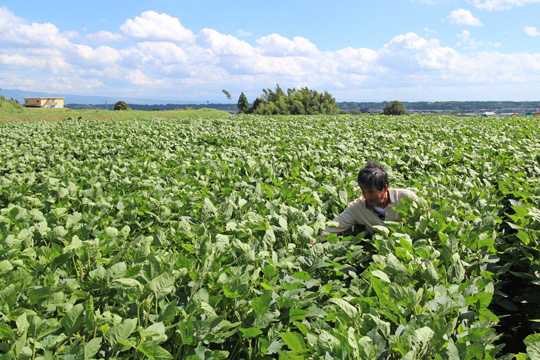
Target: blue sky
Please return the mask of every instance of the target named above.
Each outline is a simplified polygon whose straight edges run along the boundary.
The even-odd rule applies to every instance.
[[[227,102],[221,89],[227,89],[236,100],[243,91],[251,102],[266,88],[274,89],[278,83],[283,89],[305,87],[320,91],[327,90],[339,101],[385,101],[540,100],[540,0],[418,0],[344,1],[334,2],[311,0],[261,2],[243,1],[96,1],[86,2],[51,0],[44,2],[22,2],[18,0],[0,3],[0,88],[67,94],[137,97],[196,102]]]

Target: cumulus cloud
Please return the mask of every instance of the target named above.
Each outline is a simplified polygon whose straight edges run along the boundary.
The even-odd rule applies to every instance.
[[[120,32],[127,38],[137,40],[162,41],[185,42],[192,42],[194,39],[193,33],[189,30],[183,27],[178,19],[165,14],[159,14],[153,11],[145,11],[140,17],[138,16],[133,19],[128,19],[120,28]]]
[[[249,56],[253,55],[253,48],[247,42],[240,40],[233,36],[222,34],[215,30],[211,29],[202,29],[196,39],[196,44],[206,49],[215,54],[223,55]]]
[[[535,37],[540,36],[540,32],[537,27],[530,26],[526,26],[525,28],[524,26],[524,30],[527,35]]]
[[[258,50],[261,54],[269,56],[290,56],[309,55],[313,55],[318,53],[316,46],[307,39],[300,37],[294,37],[293,40],[288,39],[277,34],[272,34],[261,38],[256,41],[259,45]]]
[[[73,37],[73,31],[63,35],[55,25],[49,23],[41,24],[34,23],[28,24],[21,18],[17,17],[6,8],[1,6],[0,11],[0,47],[9,47],[14,46],[19,47],[48,48],[52,47],[57,48],[68,46],[69,42],[68,38]]]
[[[259,37],[252,45],[236,36],[221,33],[213,29],[201,29],[197,35],[181,25],[179,20],[168,15],[148,12],[127,21],[114,32],[97,32],[81,42],[79,37],[68,37],[51,24],[28,24],[4,8],[0,8],[0,58],[0,67],[7,70],[0,73],[0,79],[4,85],[31,90],[83,91],[95,94],[120,94],[128,96],[176,97],[180,100],[199,100],[221,94],[221,89],[226,88],[232,93],[245,92],[251,100],[260,94],[261,89],[271,87],[278,83],[284,88],[305,86],[330,92],[341,99],[394,96],[414,91],[431,99],[434,93],[451,96],[443,90],[484,86],[493,88],[495,84],[535,84],[540,82],[540,54],[504,54],[486,51],[467,55],[455,49],[470,49],[481,46],[496,47],[497,44],[483,44],[475,40],[469,31],[462,31],[457,48],[445,47],[436,39],[427,39],[415,33],[409,33],[396,36],[379,49],[357,48],[349,47],[335,51],[320,51],[310,40],[303,37],[289,38],[276,34]],[[43,40],[42,30],[54,39],[45,46],[28,46]],[[538,33],[536,27],[524,30],[531,34]]]
[[[471,12],[467,10],[463,9],[459,9],[451,11],[447,18],[450,24],[461,24],[471,26],[481,26],[483,25],[479,19],[473,16]]]
[[[124,40],[124,36],[120,34],[116,34],[108,31],[99,31],[96,33],[87,35],[87,37],[90,41],[98,43],[116,42]]]
[[[467,0],[472,4],[479,9],[492,11],[496,11],[507,10],[513,7],[519,7],[528,4],[536,3],[540,2],[540,0]]]

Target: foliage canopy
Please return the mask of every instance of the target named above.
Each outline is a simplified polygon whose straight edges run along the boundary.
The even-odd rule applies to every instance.
[[[114,110],[117,111],[127,110],[131,110],[129,106],[126,102],[119,100],[121,101],[116,102],[114,106]]]
[[[249,113],[250,107],[249,103],[245,94],[242,92],[240,96],[237,104],[239,113],[245,113],[245,114]]]
[[[263,89],[263,95],[255,99],[252,107],[246,112],[261,115],[305,115],[328,114],[339,114],[340,110],[333,96],[326,91],[320,92],[305,87],[301,89],[288,89],[286,93],[281,89],[278,84],[274,91],[270,89]]]
[[[399,101],[392,101],[392,102],[386,105],[383,111],[384,116],[385,115],[403,115],[407,113],[405,108],[403,104]]]
[[[8,359],[123,359],[359,359],[388,358],[501,360],[502,345],[520,343],[532,359],[538,358],[540,336],[530,327],[528,337],[516,339],[503,320],[522,314],[528,319],[539,319],[540,186],[540,126],[538,117],[466,118],[415,115],[393,118],[377,115],[347,116],[251,116],[144,120],[133,114],[132,121],[42,121],[0,124],[0,357]],[[311,244],[333,217],[361,194],[353,179],[367,159],[377,159],[389,170],[391,186],[414,189],[421,199],[395,207],[405,222],[389,224],[369,239],[364,232],[329,236],[326,243]],[[527,353],[515,357],[528,360]]]

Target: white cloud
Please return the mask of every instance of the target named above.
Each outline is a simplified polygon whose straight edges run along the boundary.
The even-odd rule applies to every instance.
[[[56,26],[49,23],[41,24],[33,23],[29,25],[22,19],[17,17],[5,7],[0,7],[0,47],[9,47],[14,46],[18,47],[47,48],[62,48],[68,46],[69,42],[68,38],[73,36],[72,31],[66,35],[61,34]]]
[[[319,53],[315,45],[305,38],[301,37],[294,37],[293,40],[288,39],[277,34],[272,34],[256,40],[259,45],[257,49],[261,54],[269,56],[288,56],[311,55],[315,55]]]
[[[457,9],[459,10],[454,10],[449,14],[447,18],[450,24],[460,24],[472,26],[481,26],[483,25],[479,19],[473,16],[471,12],[467,10],[463,9]]]
[[[99,43],[112,42],[116,42],[124,40],[124,36],[107,31],[99,31],[96,33],[87,35],[87,37],[90,41]]]
[[[448,67],[450,62],[457,56],[457,52],[449,47],[441,47],[439,41],[435,39],[431,40],[427,40],[413,33],[397,36],[393,39],[380,50],[378,54],[378,62],[387,68],[395,71],[406,72],[429,72],[433,70],[440,70]]]
[[[99,68],[112,67],[120,58],[120,54],[116,49],[106,46],[101,46],[95,49],[86,45],[75,44],[72,48],[73,50],[71,60],[72,62],[88,68]]]
[[[160,41],[187,42],[192,42],[194,39],[193,33],[189,30],[183,27],[178,19],[165,14],[159,14],[153,11],[145,11],[140,17],[138,16],[133,19],[128,19],[120,28],[121,33],[127,38],[137,40]]]
[[[528,4],[536,3],[540,2],[540,0],[468,0],[468,2],[473,4],[476,8],[484,10],[494,11],[507,10],[515,6],[519,7]]]
[[[379,49],[357,48],[349,47],[335,51],[321,51],[308,39],[301,37],[287,38],[276,33],[261,37],[252,45],[235,36],[221,33],[213,29],[203,29],[197,35],[181,26],[178,20],[167,15],[148,12],[124,23],[117,33],[100,31],[88,37],[97,42],[94,46],[80,42],[77,36],[67,37],[51,24],[27,24],[4,8],[0,8],[0,28],[11,35],[19,36],[15,40],[0,32],[0,79],[4,87],[22,88],[26,90],[47,91],[51,89],[109,95],[173,98],[180,100],[211,100],[221,96],[221,89],[226,88],[236,97],[243,90],[251,101],[265,88],[280,84],[284,89],[305,86],[319,90],[328,90],[339,100],[378,98],[405,98],[414,92],[421,99],[445,98],[454,100],[461,90],[465,99],[474,97],[472,88],[496,89],[521,84],[533,90],[540,81],[540,54],[504,54],[497,52],[464,53],[462,49],[497,47],[494,43],[484,44],[474,39],[470,31],[460,32],[458,48],[445,47],[436,39],[430,39],[411,33],[396,36]],[[57,42],[48,39],[49,47],[27,46],[41,42],[41,30]],[[528,32],[538,31],[531,27]]]
[[[132,84],[135,85],[154,85],[156,81],[146,75],[138,69],[135,70],[132,71],[131,70],[127,76],[128,81]]]
[[[196,39],[196,44],[206,49],[215,54],[225,55],[248,56],[253,56],[253,48],[246,42],[238,39],[231,35],[222,34],[215,30],[211,29],[202,29]]]
[[[187,64],[188,58],[185,51],[174,43],[166,42],[144,42],[137,44],[143,53],[147,54],[157,61],[156,65],[177,64]]]
[[[524,30],[527,35],[535,37],[540,36],[540,32],[537,27],[530,26],[526,26],[525,28],[524,26]]]

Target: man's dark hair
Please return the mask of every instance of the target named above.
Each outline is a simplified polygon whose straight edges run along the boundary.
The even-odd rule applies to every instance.
[[[357,179],[358,184],[361,188],[370,189],[374,187],[381,191],[388,183],[388,176],[385,170],[375,161],[371,160],[366,165],[366,166],[359,171]]]

